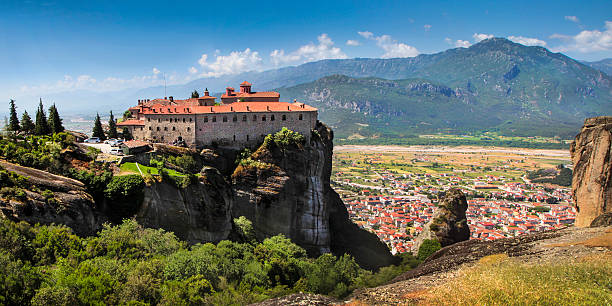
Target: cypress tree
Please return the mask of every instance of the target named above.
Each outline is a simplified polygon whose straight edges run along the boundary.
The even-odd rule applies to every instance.
[[[126,127],[125,126],[122,130],[122,136],[126,141],[134,139],[133,138],[133,137],[129,131],[130,130]]]
[[[60,117],[56,107],[54,103],[49,109],[49,114],[48,125],[52,133],[59,133],[64,131],[64,128],[62,124],[62,120]]]
[[[49,127],[47,121],[46,115],[44,111],[43,103],[41,98],[40,101],[38,109],[36,115],[35,127],[34,132],[35,135],[45,135],[49,134]]]
[[[12,98],[10,101],[10,117],[9,121],[8,130],[13,132],[17,132],[20,130],[20,126],[16,111],[15,102]]]
[[[199,98],[199,94],[197,90],[194,90],[191,95],[191,98]]]
[[[21,121],[21,131],[22,131],[27,134],[30,134],[34,132],[35,126],[31,118],[27,112],[28,111],[24,111]]]
[[[116,122],[113,114],[111,110],[110,112],[110,116],[108,124],[109,125],[108,138],[117,138],[118,136]]]
[[[97,114],[95,120],[93,129],[93,133],[92,137],[97,137],[101,140],[106,140],[106,137],[104,132],[103,129],[99,115],[100,114]]]

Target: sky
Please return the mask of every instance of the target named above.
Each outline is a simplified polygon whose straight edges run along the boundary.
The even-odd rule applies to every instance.
[[[99,92],[162,85],[165,77],[167,84],[180,84],[202,77],[216,77],[253,70],[259,71],[330,58],[369,57],[373,58],[410,57],[425,53],[434,53],[456,47],[466,47],[488,37],[503,37],[528,45],[539,45],[579,60],[594,61],[612,57],[612,1],[391,1],[387,0],[367,1],[153,1],[124,0],[88,1],[24,1],[0,0],[0,91],[7,100],[12,96],[86,90]]]

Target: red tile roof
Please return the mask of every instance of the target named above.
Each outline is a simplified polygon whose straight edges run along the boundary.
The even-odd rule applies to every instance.
[[[236,103],[212,106],[195,106],[191,107],[173,106],[168,106],[157,104],[149,108],[144,108],[142,112],[144,114],[202,114],[207,113],[211,114],[218,113],[224,113],[241,112],[245,113],[252,112],[270,112],[293,111],[317,111],[317,109],[306,104],[297,102],[293,103],[285,102],[236,102]]]
[[[252,84],[246,81],[243,82],[239,85],[244,86],[251,86]]]
[[[249,93],[239,92],[234,92],[230,95],[224,94],[220,97],[223,99],[224,98],[232,98],[236,97],[240,98],[243,97],[264,98],[279,98],[280,94],[277,92],[270,91],[264,92],[266,91],[262,91],[260,92],[253,92]]]
[[[128,119],[130,120],[127,120],[117,123],[118,126],[125,126],[140,125],[144,125],[144,120]]]

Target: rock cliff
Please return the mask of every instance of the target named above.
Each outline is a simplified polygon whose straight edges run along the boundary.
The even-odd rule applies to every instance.
[[[232,209],[234,216],[244,215],[252,221],[257,235],[262,238],[282,233],[304,248],[313,256],[329,251],[338,255],[350,253],[362,267],[374,269],[391,264],[394,260],[386,246],[373,234],[359,228],[350,221],[346,208],[336,192],[330,187],[331,161],[333,150],[333,132],[320,122],[313,133],[310,143],[294,146],[284,149],[273,146],[268,148],[263,145],[251,156],[252,160],[249,165],[239,166],[232,176],[236,199]]]
[[[415,255],[424,239],[433,239],[438,240],[443,247],[462,241],[468,240],[470,236],[470,231],[467,223],[466,212],[468,206],[466,198],[462,191],[458,189],[453,188],[448,190],[440,201],[438,206],[432,217],[431,221],[425,226],[423,231],[415,240],[412,250]]]
[[[575,225],[581,227],[589,226],[595,218],[604,213],[612,211],[612,117],[595,117],[586,119],[583,127],[570,146],[570,152],[574,167],[572,185],[573,198],[577,208],[578,212],[576,219]]]
[[[92,235],[99,229],[100,221],[105,219],[97,214],[95,201],[86,190],[84,184],[79,181],[35,169],[0,161],[1,166],[5,169],[27,178],[28,188],[24,190],[25,195],[18,198],[4,195],[0,196],[0,216],[16,221],[26,221],[32,224],[64,224],[70,227],[79,235]]]

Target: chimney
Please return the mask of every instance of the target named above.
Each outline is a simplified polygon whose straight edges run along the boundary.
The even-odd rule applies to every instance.
[[[232,105],[230,108],[230,111],[234,112],[232,111],[234,111]]]
[[[267,111],[270,111],[270,108],[268,104],[267,109]]]
[[[209,92],[207,88],[206,88],[204,92],[204,96],[209,96]]]
[[[169,96],[169,98],[170,102],[174,102],[173,96]]]
[[[250,106],[247,105],[246,107],[247,111],[250,111]]]
[[[233,94],[234,88],[230,87],[227,87],[226,90],[226,95],[231,96]]]
[[[167,100],[169,98],[165,97],[164,96],[164,100]]]

